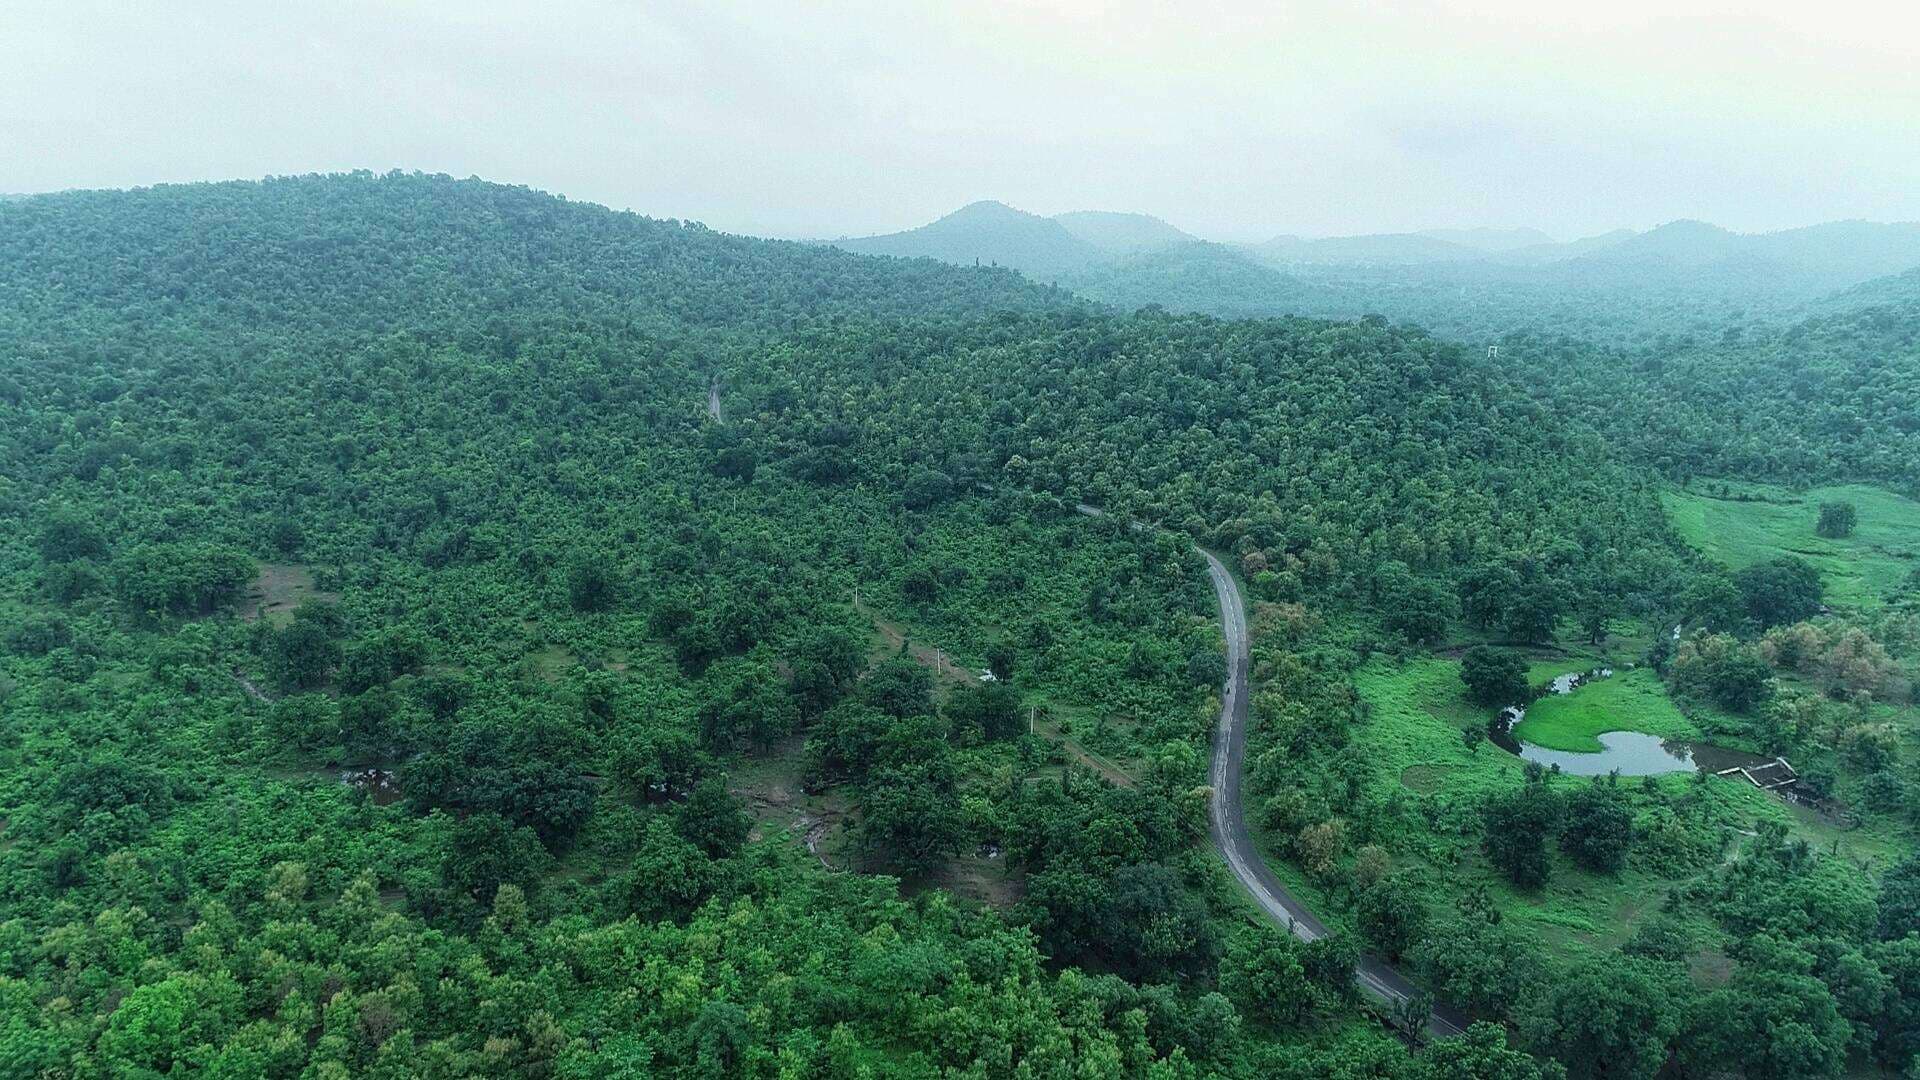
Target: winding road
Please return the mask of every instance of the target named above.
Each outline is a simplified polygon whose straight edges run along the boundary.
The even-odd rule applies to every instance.
[[[1214,794],[1210,804],[1210,830],[1214,842],[1237,880],[1274,922],[1306,942],[1328,935],[1325,925],[1279,881],[1255,846],[1247,829],[1241,790],[1249,712],[1249,640],[1245,606],[1238,585],[1222,561],[1211,552],[1196,548],[1206,561],[1219,605],[1229,665],[1209,768],[1209,782]],[[1420,991],[1382,959],[1364,955],[1355,968],[1355,982],[1370,996],[1394,1006],[1413,999]],[[1427,1031],[1438,1038],[1462,1034],[1468,1019],[1450,1007],[1436,1006],[1428,1018]]]

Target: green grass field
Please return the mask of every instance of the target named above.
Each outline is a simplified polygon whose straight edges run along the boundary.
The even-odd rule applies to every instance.
[[[1517,738],[1551,749],[1580,752],[1598,752],[1604,749],[1596,737],[1603,732],[1626,730],[1643,732],[1667,738],[1696,737],[1701,733],[1670,700],[1661,681],[1650,668],[1617,672],[1613,677],[1590,682],[1565,695],[1549,695],[1532,703],[1514,733]]]
[[[1920,502],[1874,487],[1855,485],[1818,488],[1802,492],[1732,481],[1702,481],[1687,490],[1668,490],[1662,499],[1679,535],[1696,549],[1734,569],[1786,555],[1802,557],[1820,570],[1830,602],[1853,607],[1877,607],[1920,563]],[[1821,502],[1850,501],[1858,510],[1858,526],[1853,536],[1838,540],[1819,537],[1814,530]]]
[[[1478,846],[1477,813],[1486,795],[1522,784],[1523,762],[1487,742],[1470,751],[1460,734],[1467,725],[1485,723],[1486,710],[1466,700],[1456,661],[1431,657],[1399,663],[1376,661],[1356,674],[1356,687],[1371,707],[1369,717],[1355,732],[1355,744],[1374,768],[1374,791],[1399,790],[1423,803],[1420,813],[1409,814],[1394,857],[1396,867],[1410,874],[1436,910],[1476,885],[1484,885],[1506,916],[1556,951],[1617,947],[1643,919],[1655,913],[1693,873],[1666,878],[1636,861],[1617,877],[1585,872],[1552,849],[1553,881],[1537,894],[1516,890],[1488,865]],[[1778,820],[1813,845],[1884,863],[1906,848],[1894,838],[1866,829],[1844,831],[1741,782],[1715,777],[1700,785],[1692,773],[1651,778],[1652,787],[1673,797],[1687,792],[1698,804],[1696,821],[1706,834],[1736,840],[1758,820]],[[1692,730],[1649,672],[1626,672],[1563,697],[1572,716],[1598,711],[1606,701],[1631,717],[1627,724],[1611,720],[1603,730],[1631,727],[1648,731],[1665,724],[1676,735]],[[1539,657],[1539,672],[1550,675],[1591,666],[1597,658],[1582,651],[1570,656]],[[1645,781],[1630,781],[1637,813],[1646,810]],[[1550,782],[1569,790],[1586,780],[1565,776]]]

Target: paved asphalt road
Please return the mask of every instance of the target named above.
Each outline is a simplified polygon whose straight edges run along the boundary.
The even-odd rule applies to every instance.
[[[1209,782],[1214,792],[1210,805],[1210,828],[1214,842],[1237,879],[1270,918],[1306,942],[1327,935],[1328,930],[1277,878],[1253,845],[1246,826],[1241,793],[1248,713],[1249,642],[1245,608],[1237,583],[1219,558],[1201,548],[1219,603],[1228,659],[1228,674],[1209,769]],[[1418,992],[1415,987],[1382,959],[1364,955],[1354,971],[1357,984],[1373,997],[1391,1003],[1405,1001]],[[1428,1029],[1437,1038],[1461,1034],[1468,1020],[1454,1009],[1437,1006],[1429,1017]]]

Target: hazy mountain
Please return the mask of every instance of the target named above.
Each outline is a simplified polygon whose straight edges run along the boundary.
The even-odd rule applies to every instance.
[[[1460,261],[1482,257],[1484,252],[1450,241],[1419,233],[1392,233],[1311,239],[1284,235],[1252,248],[1257,256],[1272,263],[1309,265],[1320,264],[1377,266],[1382,265],[1414,265],[1428,263]]]
[[[1522,249],[1552,245],[1556,243],[1552,237],[1538,229],[1528,228],[1479,228],[1421,230],[1418,235],[1492,254],[1504,253]]]
[[[1920,267],[1899,274],[1874,279],[1839,291],[1811,305],[1811,310],[1818,312],[1846,311],[1877,307],[1902,306],[1920,310]]]
[[[931,258],[951,263],[997,265],[1015,268],[1035,276],[1048,277],[1083,268],[1108,257],[1108,251],[1078,236],[1057,220],[1026,213],[995,201],[979,201],[955,211],[927,225],[897,233],[832,241],[835,247],[864,254]]]
[[[1081,240],[1111,253],[1134,253],[1177,244],[1197,242],[1197,238],[1159,218],[1147,214],[1100,211],[1078,211],[1056,215],[1053,219]]]
[[[1764,279],[1800,289],[1837,289],[1920,266],[1920,223],[1834,222],[1770,233],[1741,234],[1699,221],[1682,220],[1666,224],[1569,262],[1572,271],[1597,275],[1686,273],[1736,279]]]
[[[1517,265],[1558,262],[1614,247],[1638,235],[1634,229],[1620,229],[1564,243],[1553,242],[1522,247],[1497,253],[1492,257],[1498,262]]]
[[[1241,250],[1223,244],[1195,241],[1153,249],[1094,266],[1062,278],[1060,284],[1083,296],[1127,311],[1154,304],[1175,312],[1199,312],[1234,318],[1327,313],[1336,303],[1334,295],[1321,286],[1261,264]]]

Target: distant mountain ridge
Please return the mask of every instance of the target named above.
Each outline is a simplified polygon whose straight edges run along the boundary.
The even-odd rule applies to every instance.
[[[1562,243],[1530,228],[1463,228],[1312,238],[1286,235],[1252,245],[1208,243],[1150,214],[1084,210],[1048,217],[983,200],[914,230],[834,242],[847,251],[1006,267],[1123,309],[1150,305],[1236,317],[1304,314],[1345,319],[1371,312],[1472,336],[1529,324],[1554,311],[1563,325],[1647,325],[1681,330],[1734,311],[1785,318],[1794,313],[1876,302],[1846,291],[1920,267],[1920,223],[1835,222],[1767,233],[1740,233],[1706,222],[1682,218],[1642,232],[1623,229]],[[1910,302],[1909,281],[1891,280],[1878,288],[1892,302]]]
[[[1179,244],[1200,242],[1198,238],[1156,217],[1147,214],[1101,211],[1078,211],[1055,215],[1053,219],[1077,237],[1106,251],[1131,254]]]
[[[901,257],[925,257],[951,263],[1007,266],[1045,279],[1107,259],[1110,251],[1078,236],[1059,221],[1020,211],[994,200],[972,203],[921,227],[891,234],[836,240],[833,245],[855,253]]]

